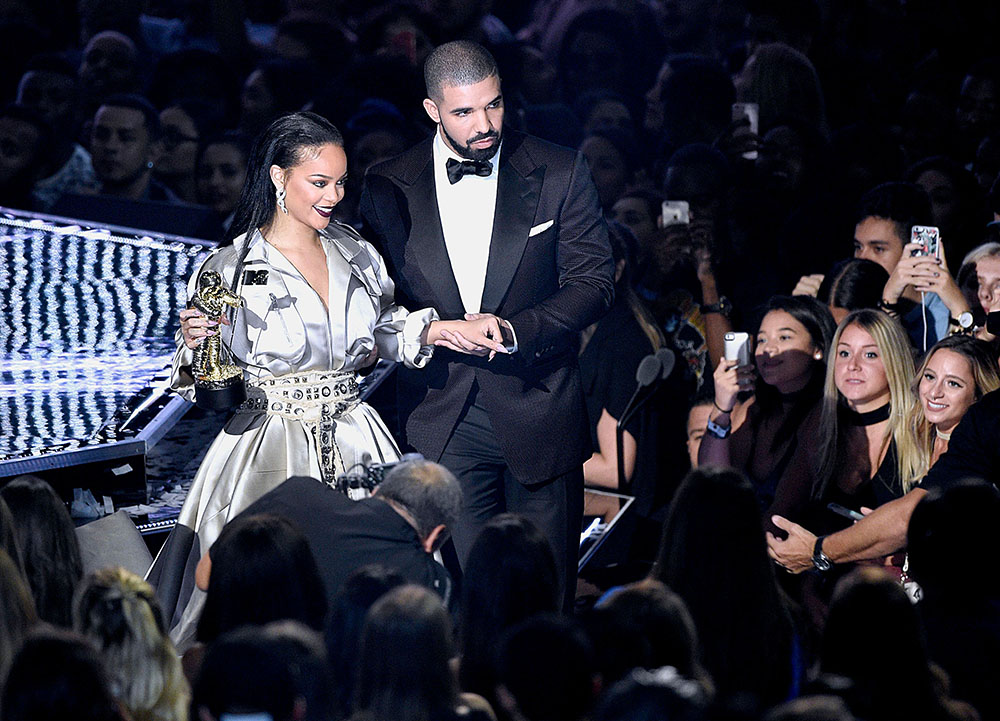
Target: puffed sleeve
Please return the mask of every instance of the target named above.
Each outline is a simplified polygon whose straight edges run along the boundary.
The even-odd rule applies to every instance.
[[[426,308],[412,312],[394,302],[394,283],[387,273],[382,258],[370,243],[363,241],[364,247],[371,259],[371,269],[375,272],[381,291],[379,302],[379,316],[373,330],[380,357],[404,363],[408,367],[423,368],[433,356],[434,345],[421,345],[421,339],[427,326],[432,322],[440,319],[438,312],[432,308]]]

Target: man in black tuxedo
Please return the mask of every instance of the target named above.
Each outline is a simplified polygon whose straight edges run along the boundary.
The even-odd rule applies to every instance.
[[[423,370],[398,369],[399,403],[403,441],[452,470],[461,481],[467,508],[452,534],[462,563],[479,529],[492,516],[505,511],[521,513],[535,522],[552,542],[569,601],[574,591],[582,502],[582,463],[592,453],[577,363],[578,334],[608,309],[613,298],[613,264],[604,221],[589,169],[580,153],[502,127],[504,107],[495,61],[485,48],[465,40],[440,45],[425,62],[426,109],[438,132],[409,151],[369,170],[360,205],[370,239],[380,248],[395,281],[397,301],[411,308],[434,306],[445,320],[491,313],[511,353],[498,355],[457,334],[450,336]]]

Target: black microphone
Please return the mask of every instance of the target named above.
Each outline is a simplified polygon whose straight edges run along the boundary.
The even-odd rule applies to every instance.
[[[652,353],[643,358],[636,371],[636,378],[637,386],[616,425],[616,443],[617,465],[618,488],[620,492],[625,488],[625,477],[623,451],[623,434],[624,426],[641,403],[636,402],[642,390],[649,387],[665,376],[663,372],[663,362],[665,358],[658,353]],[[670,361],[671,367],[667,372],[667,376],[672,368],[674,362],[672,352]]]

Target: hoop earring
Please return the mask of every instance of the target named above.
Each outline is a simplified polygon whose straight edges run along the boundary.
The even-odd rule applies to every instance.
[[[288,211],[285,203],[286,191],[284,187],[282,187],[276,190],[276,197],[277,203],[282,212],[287,215]]]

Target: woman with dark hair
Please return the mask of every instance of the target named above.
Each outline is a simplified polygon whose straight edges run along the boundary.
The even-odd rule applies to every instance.
[[[81,637],[67,631],[52,629],[39,629],[28,636],[13,660],[0,703],[0,716],[6,721],[36,721],[40,719],[72,719],[76,721],[125,721],[126,717],[111,693],[109,680],[97,651]]]
[[[224,633],[244,625],[262,625],[279,619],[293,619],[317,630],[322,630],[326,612],[326,597],[322,579],[307,540],[292,522],[283,517],[262,514],[240,518],[224,528],[208,554],[208,577],[206,601],[197,628],[197,640],[209,644]]]
[[[752,694],[762,706],[770,706],[794,694],[803,671],[793,624],[778,587],[768,553],[756,493],[742,473],[728,468],[708,467],[691,471],[678,490],[666,520],[659,556],[651,574],[682,597],[694,620],[701,648],[701,658],[721,700],[740,693]]]
[[[71,518],[62,501],[49,484],[35,476],[20,476],[0,489],[0,496],[7,504],[15,521],[15,532],[22,555],[25,576],[31,589],[39,619],[64,628],[71,626],[71,611],[74,588],[82,576],[83,569],[79,545]]]
[[[731,466],[744,471],[752,481],[760,508],[766,519],[774,512],[795,515],[805,506],[813,485],[811,461],[816,450],[816,434],[828,353],[835,326],[829,311],[816,299],[804,296],[775,296],[769,301],[757,332],[755,358],[761,381],[754,383],[752,368],[723,359],[715,371],[715,401],[699,451],[699,465]],[[752,388],[753,394],[747,401],[740,401],[739,394]]]
[[[496,352],[503,352],[496,317],[487,315],[473,321],[440,321],[433,308],[411,313],[393,302],[394,286],[377,251],[350,227],[330,218],[343,196],[348,164],[340,132],[324,118],[304,111],[279,117],[258,139],[251,154],[246,183],[223,243],[192,276],[187,291],[191,298],[213,271],[223,287],[242,298],[242,305],[211,319],[195,308],[183,310],[171,386],[186,398],[194,399],[194,355],[206,338],[218,335],[246,379],[248,400],[240,405],[209,449],[194,480],[175,528],[148,576],[172,622],[172,637],[180,650],[186,648],[204,598],[196,591],[189,598],[183,579],[193,573],[197,557],[212,545],[225,522],[291,476],[313,477],[329,484],[367,458],[384,463],[398,458],[398,448],[378,414],[359,398],[357,371],[381,356],[417,368],[429,362],[435,342],[449,340],[451,330]]]
[[[0,692],[2,690],[10,665],[22,642],[29,631],[38,621],[30,591],[17,566],[6,552],[0,548]]]
[[[827,298],[827,303],[835,322],[839,323],[851,311],[863,308],[878,308],[884,288],[890,276],[883,266],[868,259],[855,258],[846,262],[831,281]]]
[[[878,568],[859,569],[841,581],[836,588],[824,630],[820,666],[821,671],[849,679],[853,685],[854,713],[858,718],[896,720],[921,718],[930,721],[972,721],[980,717],[970,705],[948,698],[946,677],[931,661],[916,607],[896,580]]]
[[[463,572],[462,596],[460,606],[460,646],[461,658],[459,678],[462,689],[483,696],[495,707],[496,672],[494,654],[503,632],[515,624],[537,613],[558,611],[561,597],[553,552],[546,538],[530,520],[514,514],[500,514],[489,521],[474,542]]]
[[[367,617],[361,638],[353,721],[445,721],[461,719],[479,721],[490,717],[483,709],[472,710],[464,702],[459,692],[450,664],[453,655],[452,632],[449,616],[439,597],[422,586],[405,585],[387,593],[373,605]]]
[[[0,549],[4,550],[15,564],[20,574],[24,577],[24,568],[23,557],[17,537],[17,533],[13,516],[8,505],[0,494]]]
[[[346,579],[342,588],[334,600],[325,634],[326,647],[334,682],[334,707],[336,720],[346,718],[350,715],[354,690],[358,673],[357,662],[361,634],[366,614],[374,603],[389,591],[405,584],[405,580],[399,572],[376,565],[367,565],[356,570]]]

